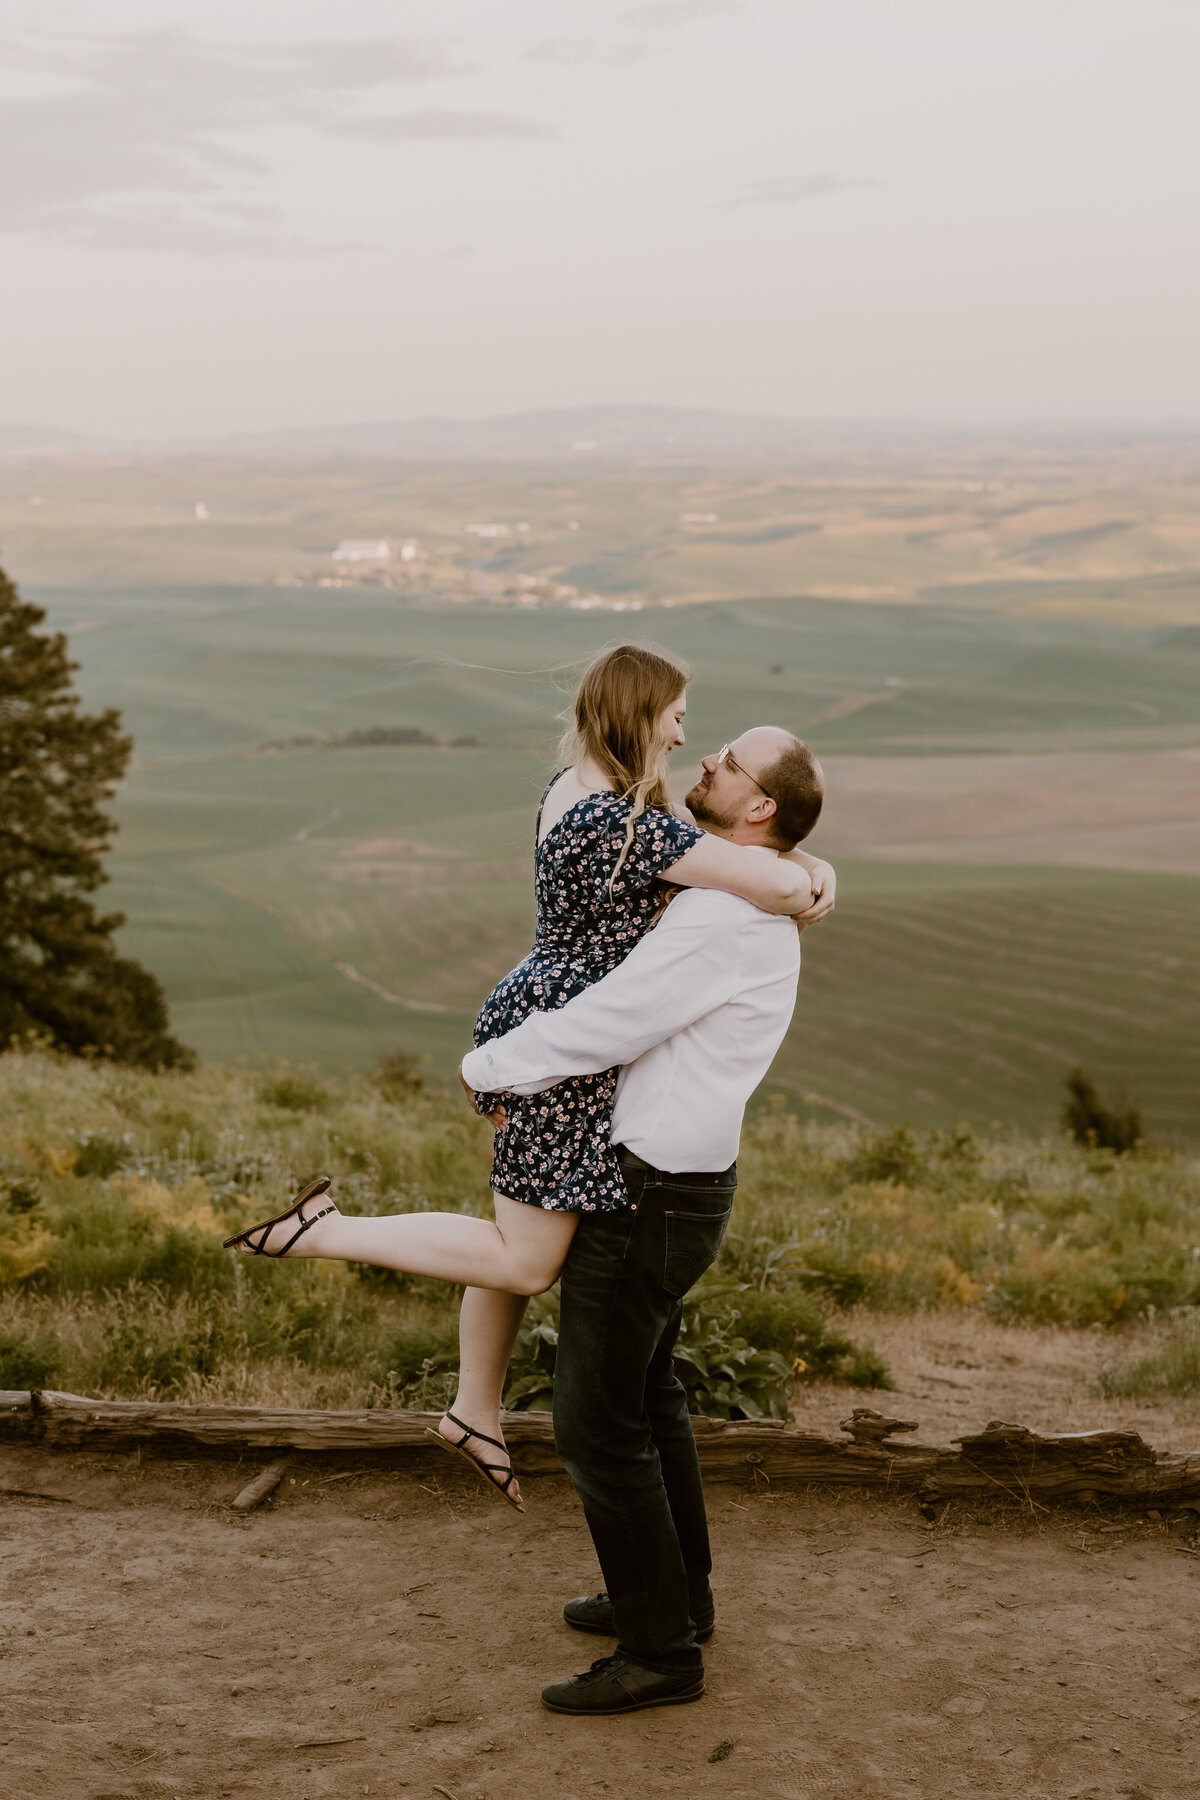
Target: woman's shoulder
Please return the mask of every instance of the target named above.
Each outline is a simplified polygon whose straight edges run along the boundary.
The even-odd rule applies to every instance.
[[[632,815],[636,835],[640,837],[691,835],[697,838],[703,834],[690,821],[669,809],[648,805],[635,813],[635,802],[627,796],[611,791],[597,791],[584,802],[581,810],[591,820],[625,831]]]

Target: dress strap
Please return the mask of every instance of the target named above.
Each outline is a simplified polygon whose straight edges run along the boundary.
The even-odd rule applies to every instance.
[[[567,765],[556,771],[547,784],[539,802],[535,822],[535,849],[540,845],[541,835],[541,820],[546,800],[550,792],[562,775],[567,772]]]

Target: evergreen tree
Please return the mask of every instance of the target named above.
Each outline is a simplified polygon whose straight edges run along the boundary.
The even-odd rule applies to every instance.
[[[171,1036],[164,995],[156,978],[136,962],[119,956],[112,941],[124,915],[98,914],[89,896],[106,881],[101,859],[116,828],[107,808],[133,747],[114,708],[92,716],[80,712],[64,635],[41,633],[44,610],[21,600],[15,587],[0,570],[0,1047],[35,1036],[75,1054],[96,1055],[153,1068],[192,1066],[195,1055]]]

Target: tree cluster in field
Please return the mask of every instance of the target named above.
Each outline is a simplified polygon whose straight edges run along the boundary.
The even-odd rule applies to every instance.
[[[83,713],[72,687],[73,669],[63,635],[43,633],[44,610],[21,600],[12,582],[0,570],[0,1046],[38,1041],[79,1054],[156,1068],[190,1067],[196,1059],[171,1034],[161,984],[140,963],[119,954],[113,941],[124,915],[98,912],[91,897],[106,879],[102,859],[116,830],[108,807],[133,749],[114,708],[92,715]]]
[[[1141,1110],[1136,1103],[1123,1096],[1111,1106],[1102,1100],[1093,1077],[1083,1067],[1074,1067],[1064,1078],[1066,1097],[1062,1113],[1064,1127],[1076,1142],[1123,1154],[1136,1148],[1145,1141]]]

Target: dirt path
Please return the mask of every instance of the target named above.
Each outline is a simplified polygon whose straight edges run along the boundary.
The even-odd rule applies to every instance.
[[[945,1445],[962,1433],[981,1430],[990,1419],[1019,1423],[1041,1432],[1133,1429],[1158,1451],[1200,1452],[1200,1396],[1154,1401],[1104,1398],[1097,1388],[1100,1367],[1134,1359],[1155,1346],[1153,1334],[1143,1329],[1105,1335],[1084,1329],[1003,1324],[965,1309],[899,1314],[872,1313],[863,1309],[844,1314],[837,1322],[855,1337],[872,1341],[882,1353],[895,1384],[895,1391],[876,1393],[823,1384],[799,1387],[792,1405],[797,1425],[834,1435],[854,1405],[869,1405],[920,1423],[920,1430],[908,1441]]]
[[[300,1467],[269,1511],[240,1520],[226,1510],[245,1473],[227,1464],[153,1464],[24,1450],[0,1455],[0,1486],[68,1497],[70,1505],[8,1496],[2,1503],[0,1790],[7,1800],[350,1800],[350,1796],[469,1800],[631,1800],[717,1795],[733,1800],[1083,1799],[1174,1800],[1195,1795],[1200,1736],[1200,1668],[1194,1631],[1200,1584],[1194,1515],[1175,1523],[1089,1513],[1035,1520],[957,1507],[929,1529],[912,1501],[712,1488],[719,1629],[708,1652],[709,1691],[699,1704],[621,1719],[577,1721],[546,1714],[536,1702],[541,1684],[581,1669],[607,1646],[561,1624],[561,1601],[599,1585],[581,1518],[565,1481],[532,1481],[532,1512],[524,1521],[438,1465],[421,1477]]]

